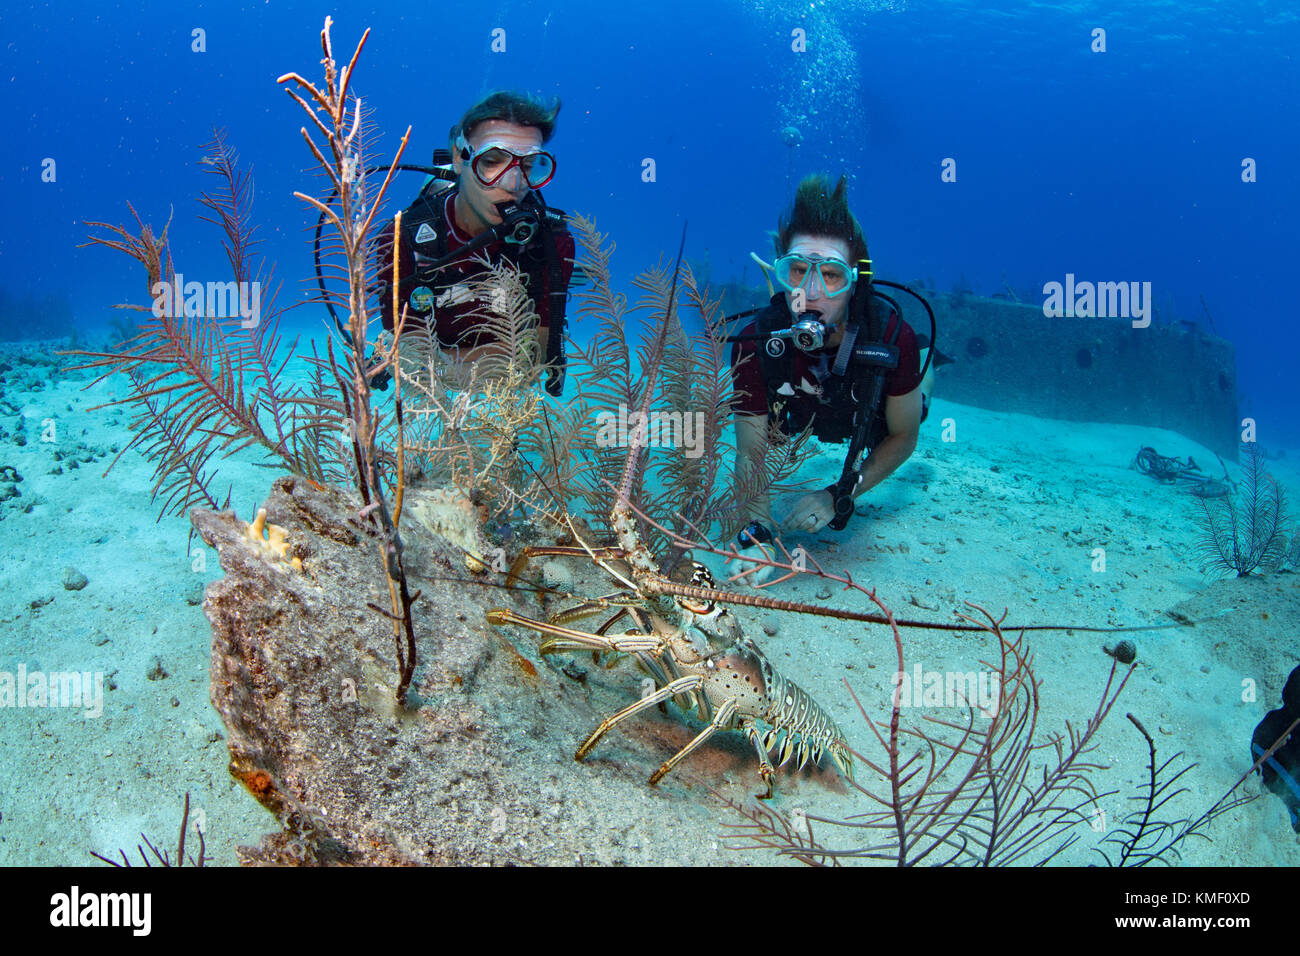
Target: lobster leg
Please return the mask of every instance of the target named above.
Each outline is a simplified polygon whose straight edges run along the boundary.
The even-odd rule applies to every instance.
[[[605,637],[525,617],[507,609],[493,609],[486,612],[489,623],[497,626],[508,624],[527,628],[552,637],[541,644],[540,653],[545,654],[566,650],[585,650],[632,653],[661,651],[664,645],[663,639],[656,636],[631,633]]]
[[[609,609],[609,605],[606,599],[594,599],[552,615],[547,622],[554,624],[567,624]],[[594,634],[603,636],[611,627],[628,614],[628,607],[621,607],[595,630]],[[611,656],[608,663],[602,664],[600,651],[592,651],[592,661],[594,665],[603,666],[607,669],[613,666],[619,658]]]
[[[617,592],[609,597],[591,599],[551,615],[549,619],[549,623],[566,624],[593,616],[612,607],[618,608],[615,612],[595,633],[602,634],[611,626],[628,614],[629,608],[624,605],[613,603],[613,599],[621,596],[624,592]]]
[[[774,791],[774,769],[768,758],[767,750],[763,745],[762,738],[753,723],[749,723],[744,726],[744,732],[754,747],[758,756],[760,773],[766,785],[766,793],[758,799],[771,799]]]
[[[617,548],[588,548],[584,545],[579,547],[571,546],[532,546],[522,549],[510,567],[506,582],[507,586],[512,587],[522,579],[529,566],[532,558],[546,556],[575,557],[590,558],[602,567],[613,572],[604,562],[619,559],[623,556],[622,550]],[[625,585],[629,583],[619,575],[615,574]]]
[[[624,552],[620,548],[610,547],[588,549],[583,547],[573,546],[530,546],[523,549],[523,554],[530,559],[535,557],[548,556],[593,557],[599,559],[617,559],[623,557]]]
[[[647,708],[652,707],[677,695],[699,689],[703,683],[703,677],[696,675],[692,675],[672,681],[655,692],[624,708],[602,722],[583,743],[575,754],[575,760],[580,761],[586,756],[603,735],[619,723]],[[679,759],[692,749],[692,745],[674,759]],[[652,783],[657,782],[652,778]]]
[[[609,609],[612,606],[619,609],[594,631],[595,635],[602,636],[623,617],[631,616],[639,629],[646,634],[651,633],[653,629],[651,623],[642,609],[632,605],[615,603],[615,599],[620,598],[623,592],[617,592],[609,597],[595,599],[553,615],[547,621],[552,624],[567,624]],[[602,651],[592,651],[593,664],[610,669],[621,659],[612,655],[603,664],[601,660]]]
[[[680,751],[667,760],[649,779],[649,785],[654,786],[678,764],[711,737],[714,733],[727,727],[737,707],[737,699],[733,697],[726,700],[717,708],[709,725]],[[703,678],[694,678],[702,684]]]

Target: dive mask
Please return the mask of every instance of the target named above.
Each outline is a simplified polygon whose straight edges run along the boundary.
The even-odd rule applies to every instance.
[[[499,186],[511,169],[519,169],[518,175],[529,188],[537,189],[547,184],[554,176],[556,165],[553,155],[539,147],[519,152],[516,145],[490,139],[473,151],[462,134],[456,142],[460,158],[467,163],[477,179],[483,186]]]
[[[775,277],[782,287],[791,292],[802,287],[806,293],[814,293],[816,288],[812,283],[819,283],[823,297],[835,297],[850,289],[858,277],[858,269],[837,258],[788,254],[776,259],[773,265]]]

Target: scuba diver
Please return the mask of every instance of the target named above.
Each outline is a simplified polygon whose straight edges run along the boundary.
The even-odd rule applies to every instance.
[[[918,295],[931,317],[930,353],[923,368],[920,361],[921,342],[895,301],[875,287],[884,284],[917,295],[902,285],[875,279],[862,229],[847,205],[845,177],[832,188],[827,176],[809,176],[799,183],[792,209],[779,223],[772,274],[782,288],[740,333],[731,337],[733,382],[736,393],[737,487],[760,468],[769,422],[791,437],[809,427],[822,443],[848,442],[848,453],[839,479],[825,489],[800,497],[782,523],[784,530],[809,533],[827,526],[842,531],[854,513],[854,499],[886,479],[913,453],[928,407],[933,375],[928,373],[934,351],[933,311]],[[737,549],[758,548],[770,556],[773,525],[767,492],[749,502],[750,523],[737,537]],[[759,567],[746,576],[749,584],[760,585],[774,569]]]
[[[1290,733],[1280,747],[1257,768],[1264,786],[1282,799],[1287,808],[1293,830],[1300,834],[1300,728]],[[1282,737],[1296,720],[1300,719],[1300,667],[1296,667],[1289,675],[1282,692],[1282,707],[1268,712],[1256,728],[1252,737],[1252,762],[1258,761],[1278,739]]]
[[[450,152],[435,151],[433,175],[402,216],[398,286],[399,304],[408,308],[404,334],[431,331],[439,346],[462,363],[471,363],[492,345],[476,318],[487,305],[472,298],[466,283],[485,271],[479,257],[494,263],[505,260],[521,269],[539,321],[539,340],[547,371],[546,391],[556,396],[562,393],[565,361],[563,347],[567,291],[573,271],[575,244],[565,225],[564,212],[547,206],[539,191],[555,176],[555,157],[543,147],[553,134],[560,102],[546,103],[516,92],[496,91],[473,105],[450,131]],[[392,333],[392,224],[376,241],[378,292],[385,330]]]

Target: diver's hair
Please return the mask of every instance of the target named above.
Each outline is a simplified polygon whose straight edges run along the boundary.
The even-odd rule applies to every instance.
[[[449,140],[453,147],[457,138],[463,132],[468,140],[477,125],[488,120],[503,120],[523,126],[536,128],[540,131],[543,143],[547,142],[553,134],[561,104],[559,97],[547,102],[525,93],[505,90],[499,90],[489,94],[469,108],[459,122],[453,125],[449,133]]]
[[[785,255],[795,235],[824,236],[841,239],[847,243],[852,261],[869,258],[863,231],[847,205],[847,179],[842,175],[832,189],[828,176],[822,174],[806,176],[799,184],[792,208],[779,219],[776,241],[777,256]]]

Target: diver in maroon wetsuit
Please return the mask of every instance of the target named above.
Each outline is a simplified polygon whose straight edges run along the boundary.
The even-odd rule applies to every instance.
[[[931,379],[921,367],[917,334],[876,289],[863,232],[847,206],[845,179],[832,187],[823,175],[801,181],[791,212],[780,221],[774,275],[784,291],[733,339],[732,365],[735,390],[743,393],[737,412],[737,481],[759,461],[769,420],[791,436],[809,427],[822,442],[849,442],[848,457],[837,483],[799,499],[781,525],[787,530],[808,533],[828,526],[841,531],[853,515],[853,499],[879,484],[912,455],[927,407]],[[737,539],[740,547],[761,547],[772,538],[773,520],[765,493],[750,504],[752,522]],[[750,583],[761,583],[772,569],[759,569]]]
[[[398,273],[398,301],[408,309],[404,332],[430,328],[441,346],[463,362],[473,362],[489,344],[474,313],[487,305],[472,298],[467,283],[485,271],[477,257],[514,263],[522,273],[539,319],[539,341],[549,369],[547,390],[558,396],[563,386],[565,308],[575,249],[562,212],[546,206],[539,190],[555,176],[555,157],[543,147],[553,133],[560,103],[545,104],[516,92],[495,92],[470,108],[450,132],[453,182],[432,178],[403,214]],[[378,290],[385,328],[392,332],[392,229],[391,225],[376,243]]]

